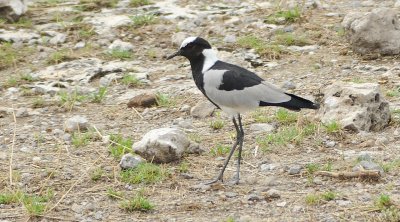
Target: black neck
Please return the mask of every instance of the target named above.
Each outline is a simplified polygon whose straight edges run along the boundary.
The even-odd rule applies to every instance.
[[[200,54],[200,55],[196,57],[188,58],[190,62],[192,71],[192,75],[196,85],[202,92],[203,90],[203,75],[202,71],[205,59],[204,55]]]

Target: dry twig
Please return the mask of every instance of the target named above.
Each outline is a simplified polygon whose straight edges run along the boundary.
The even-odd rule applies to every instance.
[[[13,184],[12,171],[13,155],[14,149],[15,144],[16,130],[17,125],[15,111],[13,106],[13,116],[14,124],[13,135],[11,149],[9,163],[9,176],[10,186],[14,185]]]
[[[315,175],[326,176],[340,179],[342,180],[356,178],[367,179],[378,180],[381,176],[380,172],[379,171],[367,170],[362,170],[364,171],[354,172],[337,172],[323,171],[319,171],[315,172]]]

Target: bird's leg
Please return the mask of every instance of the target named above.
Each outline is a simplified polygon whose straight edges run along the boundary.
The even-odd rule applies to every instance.
[[[228,156],[224,163],[223,167],[221,171],[217,177],[217,178],[205,184],[211,184],[215,183],[219,181],[223,181],[223,175],[226,168],[239,142],[240,129],[239,128],[238,124],[237,124],[235,119],[233,116],[232,120],[234,124],[235,128],[237,132],[237,137],[235,143],[234,143]]]
[[[242,123],[240,114],[238,114],[239,130],[238,134],[237,135],[237,140],[239,145],[238,149],[238,153],[237,168],[236,177],[234,183],[237,184],[239,183],[240,173],[241,156],[243,143],[244,139],[244,133],[242,125]]]

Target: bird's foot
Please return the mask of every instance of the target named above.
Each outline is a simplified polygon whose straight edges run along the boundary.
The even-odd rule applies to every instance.
[[[223,178],[219,176],[220,177],[218,177],[215,179],[211,181],[205,183],[205,185],[209,185],[214,184],[218,182],[223,182]]]

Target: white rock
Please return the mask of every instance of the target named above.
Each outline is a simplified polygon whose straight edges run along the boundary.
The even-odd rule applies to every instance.
[[[66,40],[66,34],[60,33],[57,34],[52,38],[49,40],[49,43],[53,45],[57,45],[65,42]]]
[[[148,132],[144,136],[140,141],[133,144],[132,148],[134,152],[145,158],[146,160],[155,162],[156,163],[166,163],[179,160],[184,153],[191,153],[196,152],[199,148],[198,144],[190,141],[187,137],[184,132],[178,129],[174,128],[162,128],[158,129],[155,129]]]
[[[400,25],[396,10],[388,8],[377,8],[368,13],[354,12],[346,15],[341,25],[346,29],[347,36],[354,51],[361,54],[374,53],[379,53],[385,55],[400,54]]]
[[[397,0],[394,5],[395,8],[400,8],[400,0]]]
[[[111,51],[113,50],[124,51],[132,51],[134,47],[133,46],[132,44],[128,42],[124,42],[119,39],[114,40],[113,43],[107,48]]]
[[[132,23],[132,21],[130,17],[126,15],[117,15],[102,13],[97,13],[96,16],[88,18],[84,18],[83,21],[91,24],[95,27],[95,31],[100,34],[114,34],[110,32],[112,28],[116,28],[122,26],[128,25]]]
[[[275,130],[275,127],[273,125],[266,123],[255,123],[250,125],[250,131],[252,131],[256,133],[270,133]]]
[[[28,42],[34,39],[36,40],[40,38],[40,35],[34,32],[30,31],[26,31],[22,29],[21,29],[17,31],[6,31],[0,32],[0,40],[8,42]]]
[[[210,102],[208,101],[200,101],[193,107],[192,108],[190,112],[193,117],[198,118],[203,118],[211,116],[216,108],[217,107]]]
[[[86,44],[85,42],[78,42],[78,44],[77,42],[73,48],[76,49],[84,48]]]
[[[291,46],[287,47],[287,49],[295,52],[313,52],[320,48],[319,47],[318,45],[308,45],[306,46]]]
[[[130,153],[123,155],[119,164],[122,169],[130,169],[135,168],[141,163],[145,161],[144,159],[137,155],[134,155]]]
[[[0,0],[0,18],[9,19],[7,20],[15,21],[28,10],[27,3],[26,5],[26,0]]]
[[[379,84],[371,83],[366,83],[362,84],[338,82],[327,87],[324,92],[324,100],[322,109],[320,109],[321,116],[321,121],[326,124],[336,121],[344,128],[357,132],[362,131],[376,131],[381,129],[388,125],[390,118],[389,104],[381,94],[379,87]]]
[[[66,120],[64,124],[64,129],[67,133],[68,132],[82,131],[86,130],[88,126],[88,122],[87,118],[82,116],[76,115]]]

